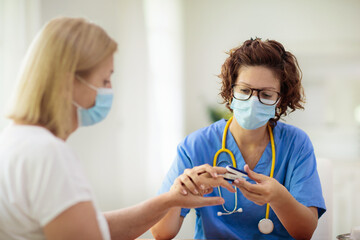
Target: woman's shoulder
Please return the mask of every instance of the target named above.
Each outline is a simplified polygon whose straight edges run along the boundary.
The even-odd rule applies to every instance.
[[[1,151],[9,156],[21,158],[23,157],[29,159],[41,159],[44,157],[51,155],[60,155],[69,152],[70,150],[66,143],[63,140],[56,137],[48,130],[42,127],[36,126],[24,125],[20,125],[10,124],[2,133],[0,139]]]
[[[54,142],[62,142],[64,141],[58,138],[54,135],[47,129],[45,127],[33,125],[20,125],[11,123],[6,129],[5,128],[4,134],[12,135],[15,138],[40,142],[44,141],[45,142],[49,141]]]
[[[283,141],[287,142],[287,143],[292,142],[303,143],[307,143],[305,142],[311,143],[310,139],[307,133],[303,130],[296,126],[282,122],[278,122],[274,129],[274,137]]]
[[[282,122],[278,121],[276,126],[275,128],[276,130],[280,130],[281,133],[284,134],[303,135],[307,135],[305,131],[298,127],[284,122]]]
[[[35,179],[40,176],[47,177],[56,174],[63,176],[69,176],[74,173],[81,173],[78,171],[82,171],[80,164],[76,156],[69,146],[62,140],[54,136],[51,132],[44,128],[35,126],[23,125],[18,126],[11,126],[3,131],[0,138],[0,158],[2,161],[3,171],[7,171],[12,173],[16,181],[23,181],[24,177],[34,176]]]

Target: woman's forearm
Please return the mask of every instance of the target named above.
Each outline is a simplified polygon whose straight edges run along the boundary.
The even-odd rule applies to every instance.
[[[141,235],[165,216],[170,209],[174,208],[166,218],[172,223],[171,230],[169,227],[168,230],[177,234],[182,224],[182,218],[180,218],[180,211],[181,207],[186,208],[194,208],[207,206],[220,205],[224,203],[224,199],[220,197],[204,197],[200,194],[193,194],[186,189],[177,177],[169,192],[163,194],[131,207],[114,211],[104,213],[108,223],[112,239],[133,239]],[[220,174],[226,172],[226,169],[218,167],[219,168],[213,168],[209,166],[198,167],[204,172],[213,172]],[[223,186],[225,181],[229,185],[231,190],[233,190],[230,184],[221,178],[216,178],[210,183],[215,186]],[[202,177],[201,180],[209,182],[208,177]]]
[[[142,234],[148,230],[152,226],[160,220],[167,213],[170,208],[174,206],[174,201],[172,201],[171,193],[165,193],[141,203],[134,206],[104,213],[105,216],[109,225],[110,233],[112,239],[134,239]]]
[[[181,207],[172,207],[167,213],[160,221],[151,228],[151,232],[155,239],[173,239],[178,233],[180,229],[183,222],[184,217],[180,216],[181,211]]]
[[[296,239],[310,239],[317,226],[318,215],[317,214],[317,208],[313,207],[307,207],[300,203],[289,193],[285,187],[282,188],[281,195],[276,202],[269,204],[290,235]]]

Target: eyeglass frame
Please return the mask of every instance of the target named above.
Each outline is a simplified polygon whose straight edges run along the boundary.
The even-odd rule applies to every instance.
[[[257,95],[259,102],[265,105],[270,106],[276,105],[281,97],[281,93],[280,93],[276,91],[263,89],[258,89],[249,87],[245,87],[251,90],[251,92],[248,98],[246,99],[237,99],[234,95],[234,87],[237,86],[241,86],[238,84],[232,84],[231,90],[232,88],[232,94],[234,98],[241,101],[245,101],[249,100],[252,96],[254,91],[257,91]],[[262,91],[269,91],[274,92],[278,94],[278,96],[276,100],[273,104],[267,104],[262,102],[260,98],[260,94],[258,94]]]

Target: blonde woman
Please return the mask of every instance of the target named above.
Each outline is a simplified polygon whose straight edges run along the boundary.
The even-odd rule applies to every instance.
[[[16,97],[9,116],[14,121],[0,134],[0,239],[133,239],[142,234],[166,214],[170,208],[177,206],[189,208],[223,203],[223,199],[218,197],[210,198],[190,194],[178,183],[169,192],[129,208],[103,213],[95,206],[92,190],[75,155],[65,141],[78,127],[92,125],[104,119],[111,108],[112,100],[111,75],[113,71],[113,55],[117,49],[117,45],[102,28],[83,19],[69,18],[58,18],[49,22],[42,30],[32,44],[27,54],[22,68]],[[223,168],[212,168],[205,166],[201,170],[215,176],[224,172]],[[222,178],[213,178],[212,184],[230,187]]]

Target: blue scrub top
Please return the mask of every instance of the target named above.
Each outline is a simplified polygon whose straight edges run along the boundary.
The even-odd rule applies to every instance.
[[[321,186],[316,166],[316,160],[312,144],[306,133],[295,127],[279,121],[273,130],[276,152],[276,160],[274,174],[274,178],[284,185],[296,200],[307,207],[317,207],[319,218],[326,210],[325,203],[322,194]],[[281,223],[270,207],[269,217],[274,223],[273,233],[265,235],[258,230],[258,222],[265,217],[266,205],[260,206],[246,199],[239,190],[237,190],[238,208],[242,208],[244,212],[221,216],[217,216],[218,211],[224,212],[222,205],[216,206],[196,208],[196,216],[195,239],[293,239]],[[175,179],[184,172],[185,168],[192,168],[199,165],[208,164],[212,166],[215,153],[221,148],[222,135],[227,121],[223,119],[207,127],[200,129],[189,135],[178,145],[176,157],[164,180],[159,193],[163,193],[169,191]],[[255,172],[269,176],[271,167],[272,154],[270,140],[263,154],[254,169]],[[227,132],[226,147],[234,153],[238,169],[244,169],[245,162],[239,149],[230,131]],[[227,210],[233,210],[235,202],[234,194],[221,187],[222,196],[225,200],[225,206]],[[217,166],[225,166],[231,164],[231,158],[225,153],[221,153],[218,160]],[[214,188],[213,192],[206,196],[219,196],[218,188]],[[181,209],[181,215],[186,216],[190,209]]]

